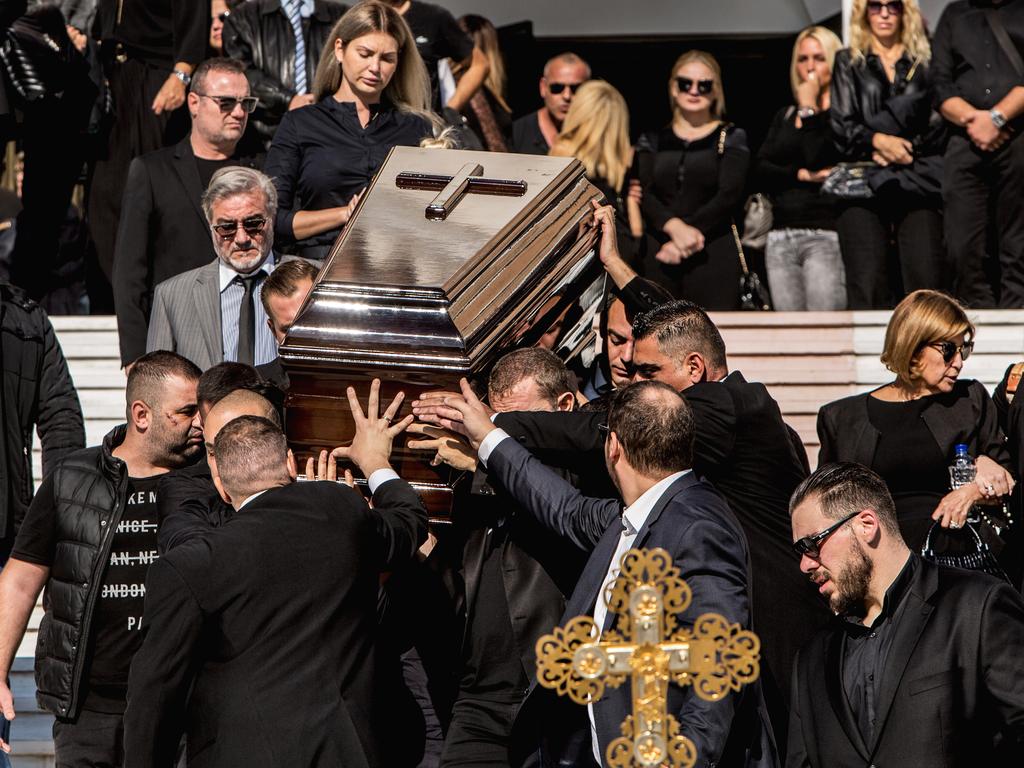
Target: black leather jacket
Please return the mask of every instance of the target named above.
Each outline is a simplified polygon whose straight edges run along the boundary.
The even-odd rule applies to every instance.
[[[293,30],[279,0],[252,0],[237,7],[225,21],[223,40],[225,54],[244,63],[252,92],[260,101],[249,122],[268,144],[295,94],[295,40]],[[336,21],[348,10],[348,6],[329,0],[315,0],[313,16],[304,21],[308,80],[310,91],[321,52]]]
[[[831,91],[831,122],[837,148],[843,161],[870,161],[873,153],[872,138],[875,132],[899,136],[912,142],[915,161],[911,166],[890,166],[880,172],[881,181],[896,181],[906,191],[930,194],[938,193],[941,183],[941,157],[944,152],[947,135],[945,122],[933,107],[933,92],[928,64],[914,61],[906,53],[897,61],[895,79],[890,83],[878,55],[871,53],[855,63],[848,48],[838,52],[835,59]]]

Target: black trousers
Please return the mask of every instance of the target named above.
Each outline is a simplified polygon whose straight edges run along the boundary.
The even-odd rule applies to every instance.
[[[121,63],[114,62],[108,76],[114,112],[105,151],[96,160],[89,191],[88,210],[90,230],[103,280],[109,284],[113,265],[114,248],[122,202],[122,197],[131,160],[141,154],[172,145],[184,138],[190,128],[187,110],[184,106],[171,113],[154,114],[151,105],[158,92],[170,74],[170,69],[157,68],[135,58]]]
[[[508,746],[514,720],[521,703],[521,698],[509,699],[466,698],[456,701],[441,757],[441,768],[509,768]]]
[[[739,309],[739,283],[741,271],[737,247],[731,230],[725,234],[719,235],[705,244],[705,249],[674,266],[659,262],[654,256],[662,245],[657,238],[647,235],[644,253],[640,263],[641,275],[663,286],[677,298],[691,301],[710,311],[730,311]]]
[[[56,768],[120,768],[124,760],[123,715],[82,710],[75,721],[55,720],[53,727]]]
[[[950,137],[945,156],[943,191],[945,206],[946,241],[955,272],[955,294],[970,307],[1024,308],[1024,139],[1018,134],[997,152],[983,152],[962,134]],[[986,255],[993,256],[994,270],[986,270]]]
[[[942,236],[942,214],[938,202],[910,194],[892,194],[861,200],[846,200],[840,211],[837,222],[837,229],[846,275],[848,306],[849,310],[890,308],[903,296],[915,290],[925,288],[942,289],[946,287],[946,259]],[[890,258],[893,242],[896,247],[894,260]]]

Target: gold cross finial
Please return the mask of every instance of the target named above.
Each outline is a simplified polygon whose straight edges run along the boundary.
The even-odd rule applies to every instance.
[[[693,686],[696,696],[714,702],[758,679],[760,642],[755,634],[717,614],[702,614],[689,629],[680,625],[678,617],[691,603],[692,593],[666,549],[631,549],[621,557],[619,574],[603,597],[610,613],[618,615],[617,630],[610,630],[599,637],[592,617],[577,617],[538,640],[536,647],[538,683],[585,706],[601,699],[607,687],[616,688],[630,676],[634,712],[622,723],[622,735],[609,744],[605,756],[609,768],[692,768],[698,756],[693,742],[681,733],[679,724],[667,710],[668,685]]]

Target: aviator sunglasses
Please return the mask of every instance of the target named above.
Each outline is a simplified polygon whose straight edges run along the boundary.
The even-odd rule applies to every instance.
[[[242,97],[220,96],[210,95],[196,91],[192,91],[198,96],[202,98],[207,98],[217,103],[221,112],[225,114],[229,114],[234,111],[236,106],[240,105],[247,114],[251,114],[255,109],[258,103],[258,98],[253,96]]]
[[[888,2],[883,2],[880,0],[868,0],[867,5],[866,3],[868,15],[881,15],[885,9],[891,16],[898,16],[902,15],[904,8],[902,0],[891,0]]]
[[[712,93],[714,85],[714,81],[709,79],[695,80],[687,77],[677,76],[675,79],[677,87],[681,93],[689,93],[696,81],[698,94],[707,96]]]
[[[974,341],[966,341],[961,346],[952,341],[947,340],[928,344],[926,346],[937,349],[943,357],[943,361],[948,365],[952,363],[957,353],[959,352],[963,361],[967,360],[973,352],[974,346]]]
[[[248,236],[253,237],[261,234],[267,222],[265,217],[257,215],[245,218],[240,222],[236,220],[216,224],[211,227],[219,237],[226,239],[232,239],[235,237],[239,224]]]

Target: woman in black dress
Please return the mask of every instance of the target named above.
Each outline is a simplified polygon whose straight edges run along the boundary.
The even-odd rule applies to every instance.
[[[943,528],[961,528],[974,504],[997,503],[1009,494],[1014,484],[1009,456],[995,406],[982,383],[959,377],[965,360],[973,349],[974,328],[962,307],[944,293],[921,289],[907,296],[895,309],[887,329],[881,361],[897,376],[894,381],[870,392],[838,400],[823,406],[818,415],[819,466],[834,461],[855,461],[872,469],[885,480],[894,498],[900,529],[910,549],[919,550],[933,521],[940,521]],[[953,463],[956,444],[966,444],[978,467],[975,483],[950,491],[949,466]]]
[[[710,310],[739,309],[739,281],[741,272],[733,224],[741,212],[750,157],[745,131],[723,121],[726,108],[720,68],[713,56],[701,51],[690,51],[679,58],[671,71],[669,94],[673,112],[672,124],[659,131],[644,134],[637,144],[639,175],[643,190],[642,207],[648,235],[642,265],[644,276],[663,285],[680,298],[691,300]]]
[[[275,241],[282,250],[313,260],[322,260],[353,212],[361,194],[393,146],[418,146],[422,139],[431,137],[438,120],[429,109],[430,98],[429,79],[406,22],[393,8],[376,2],[365,2],[349,10],[335,26],[321,56],[312,91],[317,103],[286,113],[274,138],[263,170],[274,180],[280,201],[275,222]]]

